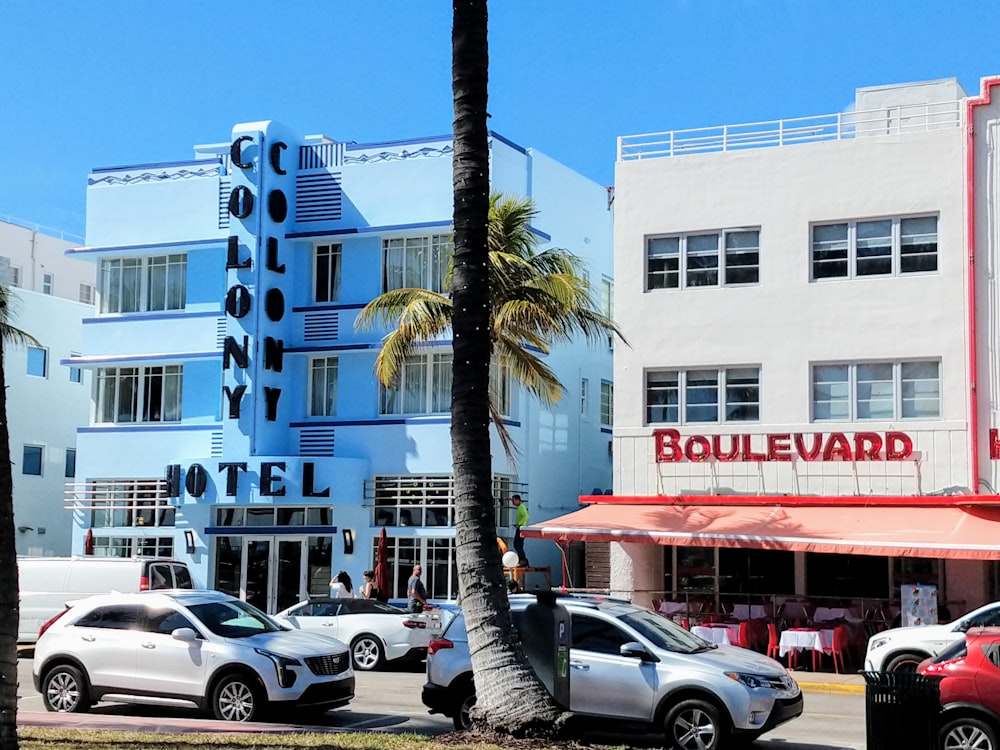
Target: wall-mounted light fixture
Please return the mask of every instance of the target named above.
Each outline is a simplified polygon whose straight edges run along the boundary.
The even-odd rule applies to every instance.
[[[193,530],[185,530],[184,533],[185,546],[185,550],[187,554],[194,554],[195,550],[195,538]]]
[[[343,529],[342,533],[344,542],[344,554],[353,554],[354,548],[354,534],[352,529]]]
[[[22,533],[24,533],[35,530],[34,528],[26,525],[22,525],[17,527],[18,531]]]

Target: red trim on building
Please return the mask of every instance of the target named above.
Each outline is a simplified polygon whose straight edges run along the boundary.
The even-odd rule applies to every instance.
[[[668,496],[662,495],[640,496],[597,495],[593,496],[580,496],[579,500],[582,505],[600,504],[686,506],[764,506],[773,507],[792,506],[815,507],[946,507],[980,506],[985,507],[1000,506],[1000,495],[931,495],[909,496],[826,496],[804,495],[684,495]]]

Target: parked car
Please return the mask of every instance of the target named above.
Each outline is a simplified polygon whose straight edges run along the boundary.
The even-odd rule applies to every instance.
[[[375,600],[342,598],[318,598],[301,602],[275,615],[277,621],[299,630],[322,633],[338,639],[349,646],[355,670],[369,671],[382,666],[386,661],[407,658],[424,658],[430,640],[442,632],[440,618],[429,613],[411,614],[401,609]]]
[[[453,616],[462,610],[454,600],[430,599],[427,603],[427,607],[424,611],[431,614],[437,614],[440,618],[442,625],[442,629],[447,626]],[[389,599],[388,604],[403,610],[408,610],[408,602],[405,598]]]
[[[869,638],[865,660],[865,669],[871,671],[914,671],[921,662],[940,653],[945,647],[962,639],[967,630],[974,627],[987,627],[1000,626],[1000,602],[993,602],[970,612],[950,622],[943,624],[896,628],[876,633]]]
[[[802,714],[803,698],[797,683],[778,662],[750,650],[711,644],[648,609],[622,601],[565,597],[558,602],[571,613],[570,679],[570,710],[583,717],[599,721],[604,729],[613,723],[625,729],[665,732],[669,746],[681,750],[716,750],[727,745],[729,736],[750,741],[778,725]],[[427,661],[427,680],[421,698],[431,712],[449,715],[457,729],[469,728],[469,710],[476,700],[464,615],[458,614],[441,637],[430,644]],[[518,627],[525,608],[536,600],[532,595],[510,596],[513,622]]]
[[[200,591],[101,595],[81,600],[46,623],[35,647],[33,682],[47,710],[58,712],[85,712],[99,700],[190,706],[210,710],[220,720],[248,721],[260,718],[268,708],[281,705],[320,711],[347,704],[355,694],[355,678],[346,646],[333,638],[313,633],[288,631],[249,604],[219,592]]]
[[[190,572],[185,563],[176,560],[150,557],[120,558],[79,556],[75,557],[18,557],[19,592],[19,610],[18,643],[30,643],[37,640],[40,627],[65,608],[67,602],[95,595],[115,592],[130,593],[151,590],[195,588]]]
[[[918,669],[921,674],[940,677],[941,715],[940,750],[998,750],[1000,734],[1000,628],[974,628],[940,652],[937,657],[923,662]]]

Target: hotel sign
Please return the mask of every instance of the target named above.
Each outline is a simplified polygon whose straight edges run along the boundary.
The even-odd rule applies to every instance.
[[[774,433],[762,434],[691,435],[683,436],[675,428],[654,431],[656,463],[688,461],[699,462],[711,459],[723,462],[840,461],[900,461],[913,460],[913,442],[909,435],[900,431],[841,433]]]

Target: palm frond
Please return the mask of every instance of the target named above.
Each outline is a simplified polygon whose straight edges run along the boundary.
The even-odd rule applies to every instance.
[[[20,299],[8,286],[0,285],[0,334],[5,342],[17,346],[26,346],[30,345],[41,346],[38,340],[30,334],[12,325],[12,321],[16,318],[20,310]]]
[[[563,387],[553,371],[536,355],[520,347],[517,343],[504,339],[494,343],[494,355],[498,363],[509,370],[516,381],[546,406],[557,404],[562,395]]]

